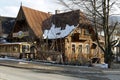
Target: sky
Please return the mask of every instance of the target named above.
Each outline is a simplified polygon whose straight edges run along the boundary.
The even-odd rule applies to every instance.
[[[59,6],[57,2],[54,2],[57,0],[0,0],[0,16],[1,16],[16,17],[17,15],[21,4],[24,6],[28,7],[41,11],[46,12],[50,12],[54,13],[56,9],[57,10],[61,9],[61,8],[60,4]]]
[[[52,12],[54,15],[55,10],[62,10],[65,8],[56,2],[58,0],[0,0],[0,16],[1,16],[16,17],[18,13],[21,3],[22,3],[23,6],[29,7],[40,11],[46,12],[49,13],[47,12]],[[118,6],[120,3],[120,1],[118,0],[115,2],[119,2],[118,5],[115,5],[114,6],[112,13],[113,14],[119,14],[120,16],[120,5],[118,9]]]

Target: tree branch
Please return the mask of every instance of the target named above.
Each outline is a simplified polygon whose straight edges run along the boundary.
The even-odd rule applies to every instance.
[[[108,34],[111,36],[116,28],[116,27],[118,24],[118,22],[116,22],[115,25],[114,24],[112,31]]]

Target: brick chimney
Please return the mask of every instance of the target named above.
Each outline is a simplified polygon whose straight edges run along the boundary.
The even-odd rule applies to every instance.
[[[55,10],[55,14],[59,14],[60,12],[60,10]]]

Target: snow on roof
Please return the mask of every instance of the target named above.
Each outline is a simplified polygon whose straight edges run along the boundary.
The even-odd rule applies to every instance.
[[[69,34],[70,34],[71,30],[72,32],[74,28],[75,30],[75,26],[74,25],[70,26],[67,24],[66,25],[65,29],[63,30],[61,30],[61,27],[56,27],[53,23],[50,29],[51,30],[45,30],[43,35],[44,39],[49,38],[47,39],[52,39],[63,38]]]

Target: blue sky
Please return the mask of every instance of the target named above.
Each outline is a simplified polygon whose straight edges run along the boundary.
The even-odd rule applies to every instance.
[[[58,5],[55,1],[57,0],[0,0],[0,16],[3,16],[16,17],[18,13],[21,3],[22,1],[22,5],[25,6],[35,9],[40,11],[47,12],[53,12],[53,14],[56,9],[61,9],[60,5]]]

